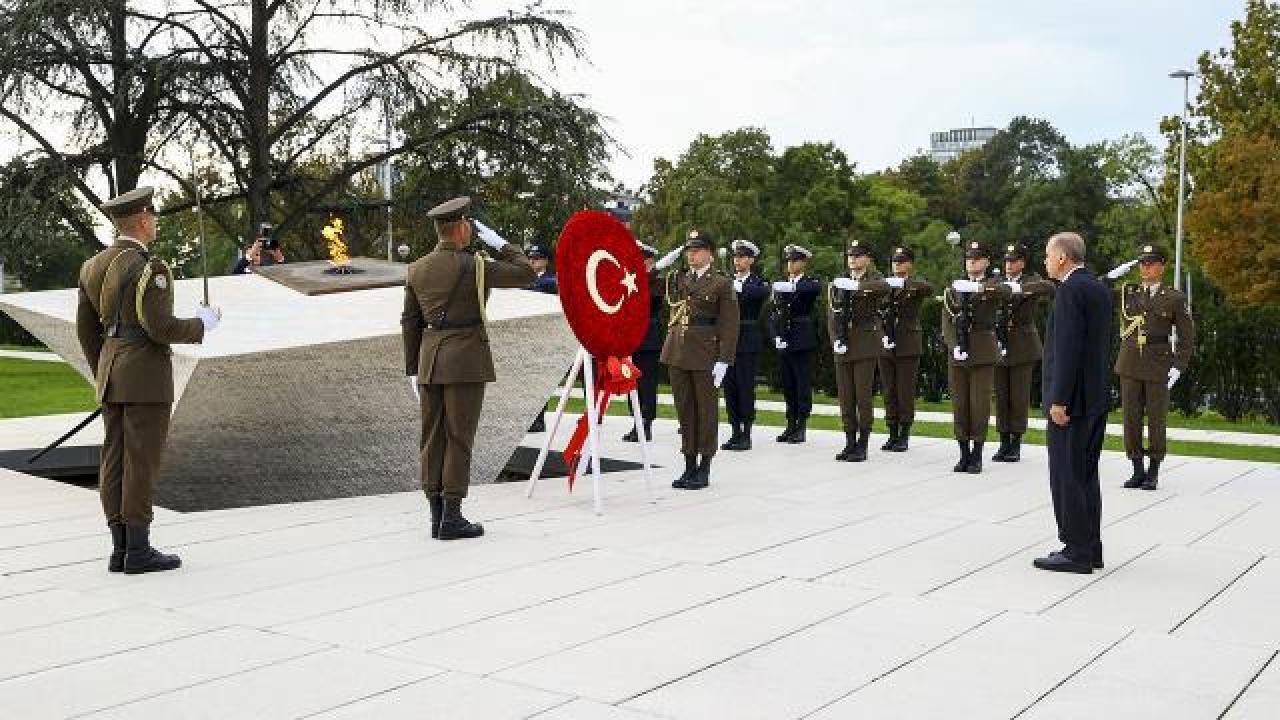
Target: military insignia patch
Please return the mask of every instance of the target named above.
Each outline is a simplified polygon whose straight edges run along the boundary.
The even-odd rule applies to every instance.
[[[167,288],[167,278],[163,275],[157,275],[154,280],[155,286],[162,290]]]

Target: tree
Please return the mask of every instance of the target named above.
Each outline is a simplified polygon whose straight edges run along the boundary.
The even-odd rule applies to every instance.
[[[88,222],[86,209],[80,204],[64,174],[56,169],[50,169],[51,160],[43,159],[30,162],[22,158],[17,158],[0,167],[0,261],[6,272],[17,276],[28,290],[41,290],[75,285],[79,266],[91,251],[80,242],[76,228],[71,224],[60,219],[63,215],[73,217],[83,224]],[[95,240],[94,252],[99,248]]]
[[[1245,304],[1280,303],[1280,244],[1274,235],[1280,224],[1280,142],[1274,137],[1260,133],[1231,132],[1211,146],[1211,170],[1198,189],[1186,217],[1187,229],[1195,237],[1194,254],[1205,270],[1231,301]]]

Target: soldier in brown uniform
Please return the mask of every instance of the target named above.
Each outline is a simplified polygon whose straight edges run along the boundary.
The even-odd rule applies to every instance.
[[[933,294],[932,285],[922,278],[911,278],[914,258],[913,251],[907,247],[896,247],[893,256],[893,276],[885,281],[891,288],[881,308],[885,341],[878,364],[884,393],[886,421],[889,429],[889,438],[880,449],[884,451],[903,452],[908,449],[911,426],[914,420],[916,390],[921,357],[923,353],[923,336],[920,321],[920,307]]]
[[[1141,282],[1137,286],[1126,283],[1112,293],[1120,314],[1121,344],[1115,367],[1119,380],[1123,410],[1125,451],[1133,466],[1133,474],[1123,487],[1155,490],[1158,485],[1158,472],[1166,452],[1166,426],[1170,391],[1190,362],[1195,340],[1195,326],[1184,294],[1161,283],[1167,258],[1163,248],[1145,244],[1138,259]],[[1113,282],[1129,271],[1135,260],[1114,269],[1105,276],[1104,282]],[[1143,468],[1142,426],[1144,414],[1148,424],[1148,466]],[[1173,343],[1173,333],[1176,328],[1176,351]]]
[[[147,250],[157,233],[152,187],[142,187],[110,200],[100,209],[113,220],[118,236],[115,243],[84,263],[80,271],[76,326],[79,341],[90,367],[95,369],[96,398],[102,408],[104,435],[99,476],[100,495],[113,543],[108,570],[133,574],[180,568],[180,557],[159,553],[148,542],[154,492],[168,431],[174,392],[170,345],[174,343],[199,343],[220,321],[219,311],[200,306],[197,318],[180,319],[173,316],[174,290],[172,270]]]
[[[711,461],[718,448],[718,389],[735,357],[739,327],[739,313],[734,287],[730,279],[712,267],[714,244],[709,234],[693,229],[684,246],[690,268],[687,272],[669,274],[667,280],[667,300],[671,308],[668,333],[661,354],[661,361],[667,365],[681,431],[681,443],[686,469],[671,487],[681,489],[701,489],[708,486]]]
[[[484,400],[485,384],[496,380],[483,309],[491,287],[522,288],[534,280],[537,274],[522,251],[476,220],[474,229],[469,217],[470,199],[462,196],[429,210],[439,241],[435,249],[409,266],[401,322],[407,375],[419,398],[422,424],[420,437],[421,481],[430,506],[433,536],[445,540],[483,536],[483,526],[468,521],[461,513],[461,502],[468,494],[473,443]],[[495,260],[466,250],[475,234],[498,254]]]
[[[835,373],[846,445],[835,457],[837,461],[860,462],[867,460],[867,447],[873,424],[873,390],[876,365],[884,344],[879,311],[880,301],[891,289],[871,263],[870,248],[862,241],[854,238],[848,245],[846,254],[849,277],[835,277],[829,287],[828,333],[832,340]]]
[[[942,321],[944,339],[949,356],[949,384],[953,405],[953,430],[960,449],[960,460],[952,469],[956,472],[980,473],[982,469],[982,450],[990,419],[994,367],[1000,356],[994,328],[998,306],[1012,295],[1010,288],[993,278],[986,277],[990,255],[980,243],[971,241],[965,247],[966,278],[954,281],[944,294]]]
[[[1035,323],[1035,314],[1038,301],[1052,298],[1054,287],[1051,282],[1034,273],[1025,272],[1028,256],[1026,246],[1011,243],[1004,248],[1005,284],[1012,292],[1012,296],[1001,304],[997,318],[996,332],[1002,355],[994,370],[997,427],[1001,444],[992,458],[992,462],[1019,462],[1021,439],[1027,428],[1033,367],[1039,363],[1042,355],[1042,341]]]

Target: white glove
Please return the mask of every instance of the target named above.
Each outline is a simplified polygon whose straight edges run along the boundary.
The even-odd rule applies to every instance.
[[[775,337],[774,341],[776,349],[781,350],[788,348],[788,343],[780,337]]]
[[[956,280],[952,282],[952,287],[955,291],[963,293],[973,293],[980,292],[982,288],[982,283],[968,280]]]
[[[735,279],[733,282],[735,291],[737,293],[741,293],[743,288],[743,281],[739,279]]]
[[[221,310],[202,305],[197,308],[196,315],[202,322],[204,326],[204,331],[207,333],[217,328],[220,323],[221,317]]]
[[[665,270],[676,262],[683,250],[683,247],[677,247],[661,258],[655,263],[655,268],[659,270]]]
[[[1176,384],[1180,377],[1181,373],[1176,367],[1170,367],[1168,375],[1168,388],[1171,389]]]
[[[846,353],[848,349],[846,344],[838,340],[833,342],[833,350],[835,354],[842,355]]]
[[[894,288],[899,289],[903,288],[905,284],[905,279],[898,277],[887,278],[885,282],[890,286]]]
[[[1129,270],[1139,261],[1135,259],[1120,265],[1106,273],[1105,277],[1112,280],[1117,279],[1129,272]]]
[[[896,343],[891,341],[888,336],[882,336],[882,344],[885,350],[891,350],[896,347]]]
[[[416,375],[407,377],[412,390],[416,398],[420,400],[421,398],[420,391],[418,383],[418,379]]]
[[[1021,294],[1022,292],[1021,284],[1019,282],[1011,281],[1007,281],[1002,284],[1007,286],[1012,290],[1013,294]]]
[[[726,362],[717,361],[712,368],[713,382],[715,387],[720,387],[723,381],[729,366]]]
[[[781,293],[794,293],[796,290],[796,283],[789,281],[778,281],[773,283],[773,291]]]
[[[859,282],[847,277],[837,277],[832,280],[832,284],[835,288],[847,291],[856,291],[859,286]]]
[[[954,359],[958,361],[965,361],[969,356],[967,352],[964,352],[957,346],[953,348],[952,354]]]
[[[477,232],[477,236],[487,245],[495,250],[500,250],[508,243],[500,235],[478,220],[473,220]]]

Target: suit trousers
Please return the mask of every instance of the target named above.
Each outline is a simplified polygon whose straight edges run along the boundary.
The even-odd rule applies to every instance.
[[[948,371],[949,382],[953,408],[953,429],[955,438],[960,441],[985,442],[991,411],[991,401],[994,370],[994,365],[962,366],[950,365]]]
[[[451,499],[463,499],[468,495],[473,444],[484,400],[485,382],[420,385],[421,430],[420,435],[421,485],[428,496],[442,496]]]
[[[1023,434],[1027,431],[1032,377],[1035,362],[1007,366],[995,365],[994,378],[996,405],[997,431],[1001,433]]]
[[[1049,420],[1047,431],[1047,437],[1051,492],[1059,538],[1064,544],[1066,554],[1074,560],[1085,562],[1101,558],[1101,541],[1100,536],[1102,503],[1100,490],[1098,465],[1105,434],[1106,413],[1071,417],[1068,426],[1061,427]]]
[[[651,422],[656,418],[657,408],[657,391],[659,384],[659,360],[660,354],[656,352],[638,352],[632,355],[632,361],[641,372],[641,377],[637,382],[637,394],[639,398],[642,420]],[[630,410],[630,399],[628,395],[628,407]]]
[[[738,353],[732,366],[728,369],[723,385],[724,394],[728,418],[731,424],[738,425],[756,421],[756,396],[755,379],[757,354],[753,353]]]
[[[882,356],[878,362],[884,397],[886,423],[893,424],[913,423],[915,413],[915,398],[921,358],[917,356],[897,356],[891,358]]]
[[[780,352],[780,362],[784,397],[786,404],[786,414],[789,419],[805,419],[810,416],[812,409],[812,381],[814,366],[814,351],[787,352]]]
[[[682,453],[686,455],[700,454],[706,457],[714,456],[718,447],[718,393],[713,381],[711,370],[687,370],[668,365],[668,372],[670,379],[680,428]]]
[[[1122,376],[1119,378],[1123,413],[1125,451],[1128,458],[1140,460],[1143,456],[1143,419],[1145,414],[1148,428],[1148,456],[1154,460],[1163,460],[1166,453],[1166,428],[1170,393],[1166,381],[1148,381]]]
[[[834,363],[834,368],[841,411],[842,428],[846,431],[871,431],[873,424],[873,389],[877,358],[869,358],[861,360]]]
[[[108,525],[149,525],[153,517],[153,500],[170,423],[171,403],[103,403],[104,442],[101,453],[99,477],[100,497]]]

